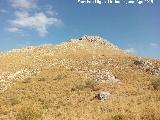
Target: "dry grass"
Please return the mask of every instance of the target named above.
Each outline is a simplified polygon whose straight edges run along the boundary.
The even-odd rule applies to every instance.
[[[37,120],[41,118],[42,117],[42,113],[40,108],[39,110],[38,107],[34,107],[33,105],[27,105],[29,104],[26,105],[21,107],[20,110],[17,111],[16,120]]]
[[[153,85],[154,90],[160,90],[160,79],[158,79],[153,81],[152,82],[152,87]]]
[[[158,88],[159,82],[154,83],[153,80],[159,80],[159,77],[150,74],[134,65],[133,61],[139,58],[120,51],[116,51],[113,49],[109,49],[103,46],[101,47],[94,47],[88,43],[80,46],[75,43],[64,43],[69,44],[69,48],[64,47],[64,45],[58,46],[36,47],[30,52],[23,52],[7,53],[0,56],[0,73],[9,72],[10,75],[18,70],[27,68],[28,71],[36,71],[28,77],[23,77],[26,79],[21,80],[17,80],[19,77],[15,80],[14,84],[5,91],[0,93],[0,120],[160,120],[160,91],[152,88]],[[95,79],[86,77],[90,70],[94,70],[96,69],[102,70],[106,69],[111,71],[119,81],[114,83],[100,83],[95,81]],[[105,101],[100,101],[95,98],[95,95],[101,91],[108,91],[113,95]],[[160,67],[160,61],[152,60],[156,65],[156,67]],[[141,58],[144,60],[149,60],[145,58]]]

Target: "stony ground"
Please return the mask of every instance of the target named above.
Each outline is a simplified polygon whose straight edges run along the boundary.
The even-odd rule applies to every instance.
[[[59,45],[42,46],[36,47],[33,46],[22,49],[17,49],[4,53],[0,53],[0,120],[160,120],[159,110],[160,111],[160,59],[152,59],[139,57],[125,52],[103,38],[96,36],[84,36],[78,39],[73,39],[68,42],[63,43]]]

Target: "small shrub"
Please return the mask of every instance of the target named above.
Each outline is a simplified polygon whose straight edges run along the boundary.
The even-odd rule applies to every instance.
[[[116,115],[114,115],[111,120],[124,120],[124,116],[120,114]]]
[[[39,110],[35,109],[32,107],[25,107],[21,108],[17,115],[16,120],[37,120],[42,117],[42,112]]]
[[[87,88],[92,89],[94,91],[96,91],[100,89],[100,87],[96,86],[96,82],[91,80],[89,81],[87,81],[83,84],[78,85],[74,88],[71,89],[71,91],[79,90],[83,90]]]
[[[85,82],[86,88],[90,88],[91,90],[96,91],[100,90],[102,88],[95,82],[97,81],[91,80],[89,81],[87,81]]]
[[[49,103],[51,102],[44,100],[46,99],[40,98],[39,97],[38,101],[41,102],[43,109],[48,109],[50,105]]]
[[[156,90],[160,90],[160,80],[156,80],[151,83],[155,91]]]
[[[66,75],[62,75],[60,74],[56,76],[53,80],[61,80],[66,77]]]
[[[86,87],[92,89],[93,89],[96,83],[95,81],[91,80],[90,81],[86,81],[85,84]]]
[[[25,79],[21,82],[24,83],[30,83],[31,82],[31,78],[30,77]]]
[[[74,88],[77,90],[84,90],[85,89],[85,85],[78,85]]]
[[[13,106],[20,103],[20,101],[16,98],[11,98],[10,101],[12,106]]]

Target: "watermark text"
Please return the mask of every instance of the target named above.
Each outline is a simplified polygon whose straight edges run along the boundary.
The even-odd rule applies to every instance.
[[[85,4],[153,4],[154,2],[154,0],[78,0],[78,3]]]

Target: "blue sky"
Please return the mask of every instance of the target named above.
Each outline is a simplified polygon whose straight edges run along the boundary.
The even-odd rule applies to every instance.
[[[0,51],[6,51],[10,50],[14,48],[19,48],[24,47],[28,45],[35,45],[54,44],[66,41],[72,38],[78,38],[84,35],[98,35],[103,37],[109,40],[123,49],[134,53],[141,56],[152,57],[160,58],[160,0],[154,0],[154,3],[134,4],[127,4],[127,5],[123,3],[119,4],[82,4],[78,3],[78,0],[0,0]]]

